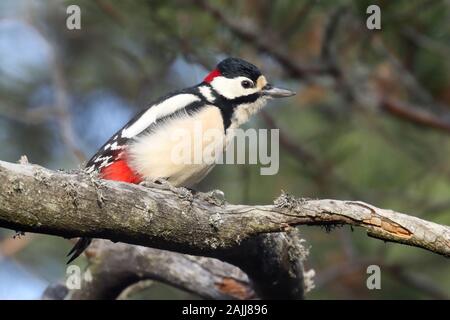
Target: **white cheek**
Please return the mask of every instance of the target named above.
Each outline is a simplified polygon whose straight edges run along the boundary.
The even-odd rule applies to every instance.
[[[215,78],[214,78],[212,82],[210,83],[213,88],[217,92],[221,95],[229,99],[235,99],[235,98],[252,94],[258,91],[258,88],[243,88],[241,84],[243,80],[250,80],[245,77],[238,77],[232,79],[220,76]]]

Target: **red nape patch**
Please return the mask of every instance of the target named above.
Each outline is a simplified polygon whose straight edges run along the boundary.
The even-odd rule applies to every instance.
[[[204,79],[204,83],[205,82],[209,83],[210,82],[216,77],[221,76],[221,74],[219,70],[217,69],[215,69],[209,73]]]
[[[103,179],[111,180],[120,181],[136,184],[140,183],[142,180],[142,178],[131,170],[125,160],[119,160],[106,167],[101,170],[100,175]]]

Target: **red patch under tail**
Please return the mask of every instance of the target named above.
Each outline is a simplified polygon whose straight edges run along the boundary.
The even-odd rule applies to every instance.
[[[111,180],[120,181],[136,184],[142,182],[142,177],[131,170],[127,163],[124,159],[116,161],[110,165],[106,167],[101,170],[100,175],[103,179]]]

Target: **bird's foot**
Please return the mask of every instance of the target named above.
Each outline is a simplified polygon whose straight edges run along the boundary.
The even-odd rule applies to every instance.
[[[25,232],[24,231],[20,231],[16,230],[14,236],[13,234],[13,239],[21,239],[22,236],[25,236]]]
[[[157,179],[146,179],[139,183],[139,185],[149,188],[160,188],[165,189],[169,187],[170,185],[170,183],[165,179],[159,178]]]
[[[193,200],[194,193],[192,189],[190,189],[183,187],[176,187],[171,184],[168,180],[159,178],[158,179],[150,180],[145,180],[140,183],[142,186],[150,188],[157,188],[171,191],[176,194],[181,198],[191,201]]]

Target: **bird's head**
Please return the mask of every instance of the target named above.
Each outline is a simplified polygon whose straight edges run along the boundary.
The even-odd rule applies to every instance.
[[[263,107],[268,99],[287,97],[294,95],[292,91],[275,87],[268,82],[266,78],[256,66],[244,60],[237,58],[227,58],[219,63],[214,70],[209,73],[205,78],[203,82],[212,90],[222,103],[220,107],[226,109],[225,111],[230,117],[230,124],[237,126],[247,121],[249,117],[255,113]]]

